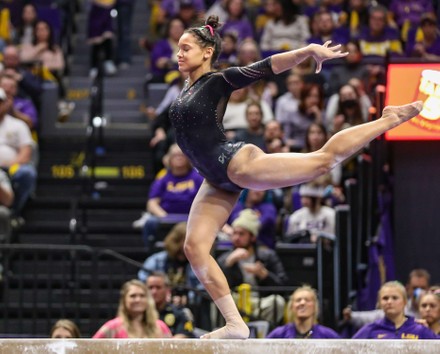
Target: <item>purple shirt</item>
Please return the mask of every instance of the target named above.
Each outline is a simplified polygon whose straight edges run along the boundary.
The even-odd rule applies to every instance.
[[[173,50],[168,39],[160,40],[154,44],[151,54],[151,70],[152,74],[157,75],[165,75],[169,71],[175,69],[176,71],[178,67],[174,57],[173,56]],[[173,64],[172,67],[162,69],[156,66],[156,62],[158,59],[163,57],[167,57]]]
[[[304,338],[313,339],[337,339],[341,337],[333,330],[327,327],[318,324],[314,324],[312,328],[306,335]],[[267,338],[296,338],[297,332],[296,328],[293,322],[285,325],[276,328],[265,337]]]
[[[221,36],[227,33],[231,33],[235,35],[238,39],[238,43],[247,38],[253,38],[253,30],[250,22],[245,18],[238,20],[227,20],[224,25],[220,28],[220,32]]]
[[[13,104],[15,109],[20,112],[25,114],[31,118],[32,124],[34,128],[37,126],[38,120],[38,114],[36,109],[33,103],[30,99],[25,98],[15,97],[14,100]]]
[[[176,16],[180,10],[181,2],[183,1],[175,0],[163,0],[160,5],[162,9],[166,12],[168,18]],[[201,12],[205,10],[205,4],[203,0],[192,0],[192,4],[196,10],[197,12]],[[190,1],[185,1],[185,5],[186,4]]]
[[[160,198],[160,205],[167,213],[174,214],[188,214],[192,203],[204,179],[193,169],[192,169],[186,176],[173,176],[169,170],[163,177],[162,177],[155,180],[150,187],[149,199],[154,198]]]
[[[390,27],[385,27],[384,31],[379,35],[373,36],[370,32],[369,27],[364,27],[361,32],[358,38],[360,46],[361,51],[364,57],[385,57],[388,51],[391,55],[402,54],[402,49],[400,40],[400,36],[399,32],[395,29]]]
[[[389,10],[393,13],[396,20],[397,24],[401,27],[407,19],[412,25],[417,25],[419,22],[422,14],[428,12],[433,12],[432,0],[392,0]]]
[[[363,326],[353,337],[353,339],[437,339],[437,336],[428,328],[416,322],[413,317],[407,316],[407,319],[401,327],[396,330],[395,324],[386,318],[383,318],[367,325]]]
[[[410,57],[415,57],[420,56],[414,52],[414,48],[417,43],[416,38],[417,28],[414,29],[409,31],[408,36],[408,38],[406,46],[406,55]],[[437,37],[433,44],[428,47],[426,45],[425,48],[426,53],[433,54],[439,56],[440,56],[440,35],[437,35]]]

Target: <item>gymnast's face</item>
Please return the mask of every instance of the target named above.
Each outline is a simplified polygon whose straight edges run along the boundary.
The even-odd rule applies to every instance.
[[[193,34],[189,33],[184,33],[181,37],[178,43],[179,50],[177,54],[178,63],[179,71],[189,73],[194,71],[200,68],[206,61],[209,64],[213,51],[213,47],[202,48],[198,42]]]

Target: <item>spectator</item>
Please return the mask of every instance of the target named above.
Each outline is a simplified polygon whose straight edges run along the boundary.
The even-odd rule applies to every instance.
[[[251,209],[256,212],[259,218],[260,226],[257,236],[257,242],[270,248],[275,249],[276,238],[275,229],[277,217],[277,210],[272,200],[273,196],[273,191],[261,191],[245,189],[241,194],[239,199],[232,211],[229,220],[229,224],[232,224],[234,220],[238,218],[242,210],[247,209]]]
[[[10,239],[10,208],[13,202],[14,198],[14,194],[9,179],[7,175],[4,171],[0,169],[0,242],[4,242],[9,243]]]
[[[333,67],[330,72],[329,83],[329,94],[333,94],[337,92],[341,87],[349,82],[353,78],[357,78],[363,82],[367,82],[368,76],[368,72],[366,66],[362,62],[362,54],[359,46],[359,42],[355,40],[350,40],[345,46],[346,50],[348,53],[347,57],[341,59],[341,64]]]
[[[164,246],[165,250],[155,253],[146,259],[143,265],[143,269],[139,270],[138,275],[139,280],[145,282],[150,273],[158,271],[165,273],[168,277],[173,288],[181,290],[186,294],[188,289],[194,289],[200,287],[200,284],[193,272],[191,267],[184,253],[183,249],[186,233],[186,222],[182,222],[176,224],[166,236],[164,242]]]
[[[92,0],[88,14],[88,42],[91,46],[90,73],[89,73],[91,77],[95,77],[98,72],[98,68],[101,62],[103,62],[103,69],[105,74],[111,76],[116,74],[117,70],[113,60],[113,41],[114,33],[111,14],[110,13],[117,0],[109,0],[105,1],[101,0]]]
[[[237,59],[237,38],[235,34],[230,31],[222,36],[222,50],[217,61],[220,68],[228,67],[236,63]]]
[[[147,203],[147,214],[144,214],[142,218],[134,223],[135,228],[138,226],[143,227],[142,235],[144,243],[147,248],[154,246],[157,229],[161,222],[174,223],[186,220],[193,200],[203,181],[203,179],[192,166],[188,159],[177,145],[173,144],[165,157],[167,170],[163,175],[157,177],[151,186]]]
[[[430,274],[424,269],[414,269],[409,274],[406,289],[405,314],[416,318],[420,318],[420,315],[418,311],[418,297],[422,290],[429,290]],[[378,309],[370,311],[352,311],[350,307],[346,307],[343,311],[344,320],[350,323],[356,328],[358,328],[379,319],[383,318],[384,314],[383,309]]]
[[[6,95],[4,90],[0,88],[0,167],[8,171],[11,180],[15,195],[15,199],[12,208],[12,214],[15,219],[21,217],[22,210],[35,187],[36,179],[36,170],[32,163],[32,156],[35,145],[28,127],[24,122],[7,114],[10,110],[12,106],[12,101]],[[20,218],[20,223],[24,222]]]
[[[243,283],[247,283],[253,286],[281,286],[286,285],[287,277],[281,261],[275,251],[266,247],[257,244],[257,237],[260,227],[260,222],[257,213],[250,209],[244,209],[232,223],[233,231],[232,237],[233,250],[224,253],[216,260],[224,272],[230,287],[234,289]],[[252,315],[257,318],[268,321],[275,324],[279,322],[283,316],[285,301],[283,297],[277,294],[268,295],[262,292],[259,293],[255,291],[251,293]]]
[[[59,319],[54,325],[51,330],[50,335],[51,338],[62,339],[81,338],[80,330],[79,329],[77,325],[73,322],[67,319]]]
[[[149,83],[158,82],[164,82],[165,78],[165,75],[171,71],[177,70],[177,49],[178,51],[177,43],[185,28],[185,25],[181,19],[177,17],[171,19],[166,23],[165,34],[165,38],[156,42],[153,46],[151,54],[151,71],[152,77],[148,81]]]
[[[243,87],[245,88],[238,89],[232,92],[231,96],[226,108],[223,120],[223,124],[224,128],[227,132],[228,139],[234,139],[235,133],[238,129],[247,129],[246,112],[251,93],[249,87]],[[273,112],[271,108],[265,101],[260,99],[258,102],[260,104],[263,115],[263,124],[273,119]]]
[[[263,112],[261,106],[258,102],[254,101],[250,101],[247,105],[245,115],[247,123],[247,129],[238,129],[233,139],[235,141],[242,141],[253,144],[259,147],[263,150],[265,149],[264,134],[263,116]]]
[[[304,85],[304,83],[301,76],[295,73],[291,72],[286,78],[286,82],[287,92],[280,96],[277,100],[275,104],[275,119],[280,122],[288,122],[291,116],[295,114],[298,110],[299,103],[300,99],[301,90]]]
[[[301,200],[302,208],[293,212],[288,218],[286,232],[286,237],[292,241],[299,240],[303,242],[309,242],[316,243],[319,237],[319,234],[323,232],[330,235],[335,235],[335,210],[332,208],[322,204],[323,196],[324,198],[325,187],[315,182],[311,182],[300,186],[299,193]],[[302,238],[308,236],[308,240]]]
[[[225,33],[233,33],[237,38],[239,43],[240,42],[246,39],[253,39],[254,35],[252,26],[247,16],[245,7],[244,0],[227,0],[226,3],[227,19],[220,31],[220,35],[223,37]]]
[[[161,4],[161,8],[164,14],[165,18],[170,18],[181,15],[183,7],[184,8],[190,7],[193,8],[189,11],[196,13],[201,16],[202,16],[205,10],[205,4],[203,0],[177,0],[179,1],[171,0],[163,0]]]
[[[340,338],[336,332],[329,328],[322,325],[318,324],[319,310],[319,303],[316,291],[308,285],[297,288],[291,295],[287,308],[288,324],[276,328],[268,334],[267,338],[315,339],[331,339]]]
[[[430,288],[427,292],[421,295],[419,302],[419,312],[422,320],[426,321],[426,325],[440,338],[440,286],[435,286]]]
[[[317,34],[310,37],[307,41],[309,43],[316,43],[321,45],[330,40],[334,43],[337,43],[343,45],[347,43],[349,38],[348,30],[344,27],[337,27],[332,16],[331,12],[327,10],[322,10],[317,13]]]
[[[420,29],[416,28],[409,31],[408,40],[406,47],[406,52],[407,56],[421,58],[428,61],[440,61],[440,33],[436,16],[432,13],[427,13],[422,15],[420,21]]]
[[[152,296],[159,314],[159,318],[169,327],[174,338],[194,338],[193,327],[192,321],[185,312],[182,306],[177,306],[170,300],[172,296],[172,292],[170,280],[164,272],[153,272],[148,277],[146,281],[147,286]]]
[[[370,8],[369,15],[368,27],[363,28],[358,38],[362,54],[366,57],[382,58],[384,59],[387,54],[395,55],[394,56],[402,54],[402,46],[400,40],[400,36],[398,32],[395,28],[390,27],[387,23],[388,10],[384,7],[379,5]]]
[[[389,8],[391,16],[401,31],[401,39],[406,42],[408,32],[410,28],[417,27],[420,21],[422,15],[429,13],[433,14],[433,0],[392,0]]]
[[[360,32],[363,27],[367,26],[368,22],[368,12],[369,0],[349,0],[348,8],[345,16],[340,17],[340,24],[348,28],[350,34],[350,38],[356,38],[359,36]]]
[[[158,314],[155,308],[154,300],[152,298],[145,283],[134,279],[124,283],[121,289],[118,309],[117,312],[117,317],[107,322],[94,334],[93,338],[164,338],[171,337],[171,332],[164,322],[158,319]]]
[[[405,287],[395,280],[384,284],[380,289],[378,295],[378,302],[380,307],[384,313],[384,318],[375,321],[362,327],[353,337],[353,339],[436,339],[436,335],[429,329],[415,321],[413,317],[405,315],[405,308],[407,301]]]
[[[313,123],[312,122],[306,132],[305,146],[302,152],[307,153],[311,152],[316,151],[322,148],[328,140],[329,136],[325,127],[323,124]],[[325,180],[334,187],[341,185],[342,167],[340,164],[332,169],[329,173],[320,178],[320,180]],[[339,191],[335,190],[333,192],[335,198],[342,201],[343,199],[342,192],[339,188]]]
[[[60,84],[61,78],[65,68],[65,63],[63,54],[61,49],[55,42],[52,28],[48,22],[41,20],[35,22],[34,31],[34,36],[31,44],[22,44],[20,51],[20,59],[24,62],[39,62],[55,76]]]
[[[287,143],[292,151],[300,151],[304,146],[306,130],[312,122],[321,123],[323,120],[324,94],[321,86],[314,84],[305,84],[300,91],[300,100],[298,106],[298,110],[287,116],[276,117],[277,120],[282,119],[281,123],[283,128],[285,138]]]
[[[14,117],[21,120],[26,123],[31,130],[37,128],[38,119],[38,115],[37,110],[33,103],[30,99],[18,97],[17,95],[18,91],[17,83],[14,77],[6,75],[2,75],[4,76],[0,76],[0,87],[4,89],[6,95],[13,103],[12,108],[9,114]]]
[[[18,48],[14,45],[9,45],[4,49],[3,56],[4,74],[14,77],[18,84],[18,96],[24,98],[31,98],[35,106],[39,108],[40,95],[42,91],[42,83],[39,77],[32,74],[28,67],[21,65]]]
[[[265,145],[265,149],[267,153],[271,153],[288,152],[289,148],[284,141],[284,133],[281,124],[275,120],[270,120],[265,126],[264,133]]]
[[[261,50],[270,54],[274,52],[297,49],[304,46],[310,35],[307,18],[301,15],[299,7],[295,2],[288,0],[276,0],[274,12],[275,18],[268,21],[262,34],[260,42]]]
[[[33,41],[34,35],[34,27],[38,19],[37,9],[34,4],[30,3],[24,5],[22,10],[21,23],[16,29],[16,34],[15,43],[19,45],[28,44],[26,45],[31,45]]]
[[[263,3],[262,10],[256,17],[255,21],[256,39],[260,41],[263,32],[268,22],[276,18],[277,8],[279,7],[279,3],[275,0],[264,0]]]
[[[133,8],[136,0],[116,0],[117,20],[117,56],[116,61],[120,69],[124,70],[129,68],[131,64],[131,57],[132,53],[131,46],[131,32],[132,22]]]
[[[351,84],[346,84],[340,88],[338,95],[339,100],[338,104],[338,108],[336,113],[334,117],[327,116],[327,123],[330,131],[332,135],[336,133],[341,130],[345,129],[352,126],[361,124],[366,121],[367,121],[367,117],[364,116],[362,108],[362,104],[356,88],[350,85]]]

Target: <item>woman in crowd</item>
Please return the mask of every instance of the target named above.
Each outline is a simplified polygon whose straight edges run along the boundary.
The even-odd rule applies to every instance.
[[[75,338],[79,338],[81,337],[79,329],[75,323],[67,319],[59,319],[54,325],[51,330],[50,335],[51,338],[58,338],[62,339]]]
[[[435,287],[431,287],[428,292],[424,294],[420,297],[419,304],[419,312],[422,319],[426,321],[427,326],[440,338],[440,285]]]
[[[288,323],[285,325],[277,327],[267,335],[267,338],[318,339],[329,339],[340,338],[338,334],[333,330],[318,323],[319,309],[319,303],[315,289],[314,289],[306,285],[295,290],[292,294],[289,302],[287,306]]]
[[[145,283],[138,280],[130,280],[123,284],[121,290],[119,304],[117,312],[117,317],[107,322],[94,334],[93,338],[166,338],[171,337],[171,332],[164,322],[158,319],[158,314],[155,308],[155,303],[151,296]]]
[[[362,327],[353,337],[353,339],[436,339],[436,335],[428,328],[421,324],[416,322],[414,318],[405,315],[405,308],[407,301],[407,295],[405,287],[400,283],[396,281],[391,281],[386,283],[380,288],[378,296],[378,302],[380,307],[384,312],[385,317]]]

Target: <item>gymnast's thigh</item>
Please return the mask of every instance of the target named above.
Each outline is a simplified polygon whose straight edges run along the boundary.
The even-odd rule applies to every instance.
[[[197,239],[201,241],[206,240],[212,244],[218,232],[226,222],[233,208],[237,201],[240,194],[239,192],[228,192],[213,186],[205,180],[202,184],[192,204],[188,220],[187,233],[187,238]]]

